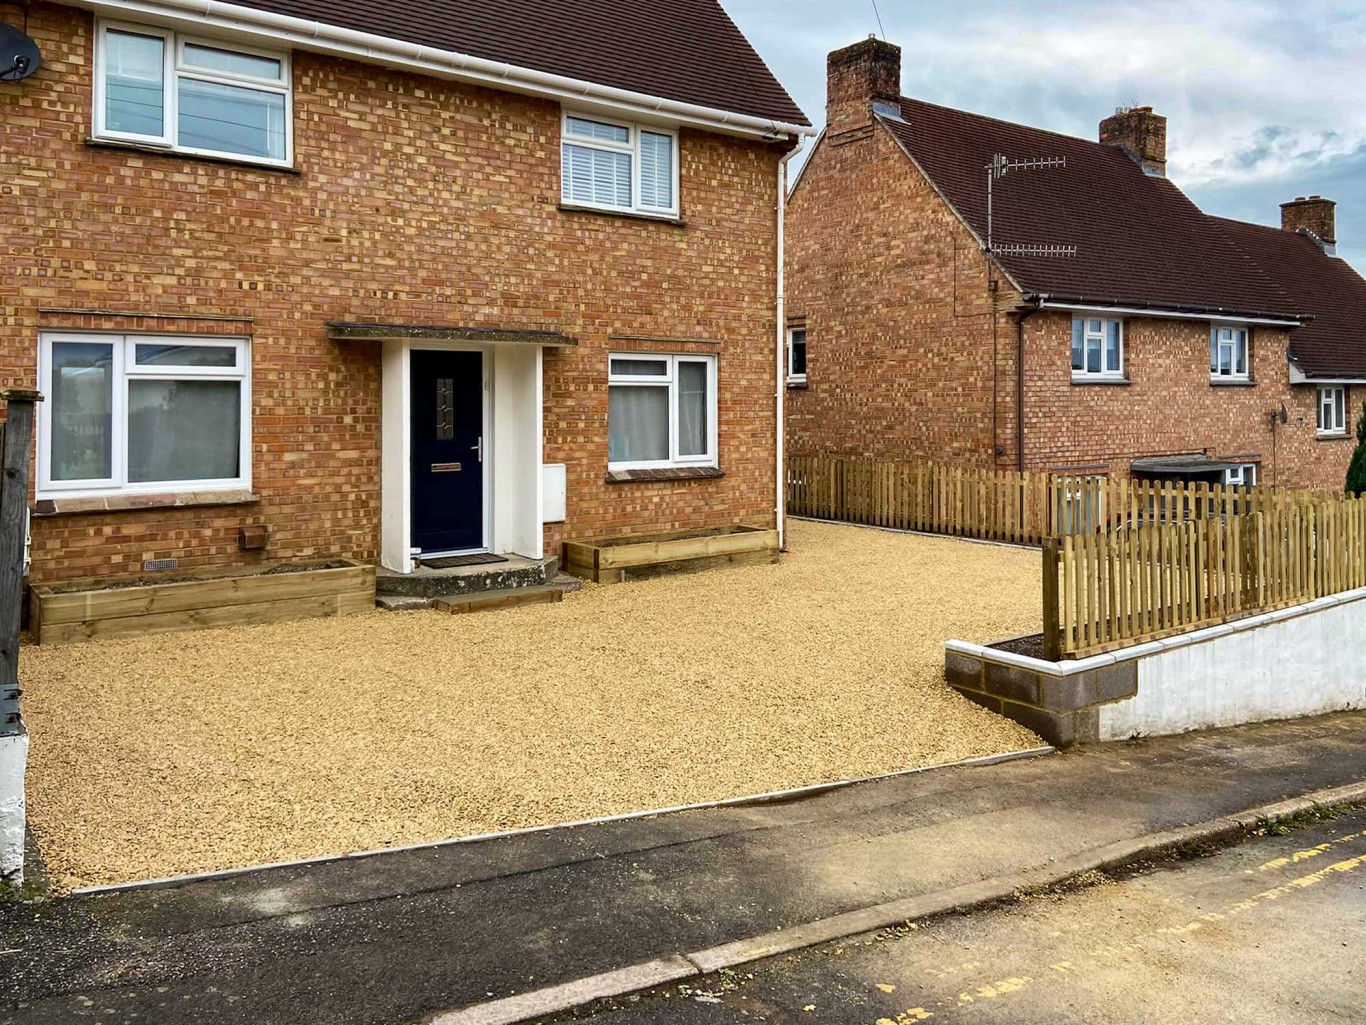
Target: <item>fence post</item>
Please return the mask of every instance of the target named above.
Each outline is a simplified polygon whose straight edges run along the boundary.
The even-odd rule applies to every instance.
[[[1046,538],[1042,545],[1043,581],[1043,656],[1045,660],[1057,662],[1061,659],[1060,615],[1059,600],[1059,546],[1056,538]]]
[[[3,435],[3,455],[0,464],[0,612],[0,736],[19,735],[23,729],[19,709],[19,683],[18,670],[24,552],[27,516],[28,490],[35,403],[42,397],[35,391],[11,389],[0,391],[0,396],[7,404],[7,418]]]

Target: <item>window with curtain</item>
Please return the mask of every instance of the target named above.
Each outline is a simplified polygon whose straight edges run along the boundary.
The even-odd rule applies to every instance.
[[[1072,363],[1073,377],[1077,379],[1092,378],[1119,378],[1123,376],[1123,321],[1116,319],[1077,316],[1073,318]]]
[[[1210,341],[1210,371],[1212,379],[1249,379],[1248,330],[1244,327],[1216,324],[1211,326]]]
[[[249,486],[249,361],[247,340],[237,339],[55,333],[42,336],[40,351],[41,387],[50,399],[40,407],[38,486],[39,494],[93,494],[240,487]]]
[[[676,215],[678,211],[676,187],[678,169],[677,136],[673,131],[657,127],[602,120],[595,116],[565,113],[562,126],[562,201],[567,204],[609,210],[622,210],[663,215]]]
[[[238,45],[190,38],[166,29],[101,22],[98,32],[95,78],[95,136],[158,145],[184,152],[222,155],[283,165],[290,160],[291,89],[287,54],[244,49]]]
[[[1317,433],[1322,436],[1346,435],[1347,431],[1346,412],[1346,394],[1344,386],[1319,386],[1317,393],[1318,397]]]
[[[609,356],[609,469],[663,468],[673,466],[716,465],[716,358],[704,356],[622,353]]]

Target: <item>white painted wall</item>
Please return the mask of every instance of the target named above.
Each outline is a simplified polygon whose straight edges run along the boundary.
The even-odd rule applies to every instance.
[[[409,519],[410,497],[409,452],[410,436],[408,428],[409,381],[408,344],[405,340],[387,340],[382,343],[381,422],[382,461],[381,472],[381,563],[385,568],[407,574],[413,569],[409,539]]]
[[[0,738],[0,879],[13,886],[21,886],[25,839],[25,805],[24,780],[29,738],[25,735]]]
[[[542,509],[543,501],[542,452],[543,447],[542,352],[541,346],[521,345],[493,346],[493,502],[491,548],[494,552],[515,554],[538,559],[543,555]]]
[[[1318,714],[1338,710],[1366,708],[1366,671],[1361,658],[1366,649],[1366,593],[1357,592],[1328,599],[1203,632],[1213,635],[1207,640],[1170,647],[1139,658],[1136,697],[1100,707],[1100,739],[1114,740]]]

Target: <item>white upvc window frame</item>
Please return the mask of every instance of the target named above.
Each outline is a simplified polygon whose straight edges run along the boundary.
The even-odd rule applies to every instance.
[[[1251,379],[1250,367],[1251,353],[1251,329],[1246,323],[1212,322],[1210,328],[1210,381],[1247,381]],[[1222,354],[1226,347],[1230,350],[1230,372],[1226,373],[1220,369],[1223,363]],[[1225,339],[1225,332],[1232,337]],[[1241,352],[1241,370],[1239,361]]]
[[[561,204],[569,207],[652,216],[664,219],[677,219],[680,215],[680,174],[681,154],[677,129],[669,126],[628,121],[584,111],[562,109],[560,162],[561,174]],[[567,193],[567,181],[564,175],[564,148],[570,145],[629,155],[631,159],[631,205],[606,204],[573,199]],[[671,196],[673,203],[668,207],[647,206],[641,202],[641,144],[642,131],[672,138]],[[574,134],[570,131],[570,118],[588,121],[623,129],[629,133],[625,143]]]
[[[1072,377],[1073,381],[1123,380],[1125,376],[1125,323],[1122,318],[1108,317],[1093,313],[1078,313],[1073,316],[1072,343],[1076,340],[1077,324],[1081,325],[1081,349],[1082,369],[1072,366]],[[1089,343],[1092,338],[1098,338],[1100,345],[1100,369],[1093,371],[1087,368]],[[1109,333],[1112,325],[1117,326],[1118,340],[1117,366],[1109,366]],[[1092,329],[1095,324],[1100,325],[1098,330]]]
[[[92,136],[99,139],[159,147],[178,154],[219,158],[268,166],[293,167],[293,94],[291,56],[289,51],[266,50],[231,40],[180,33],[166,28],[142,24],[100,19],[96,26],[95,45]],[[230,86],[240,86],[284,96],[284,156],[278,159],[225,150],[199,148],[179,145],[177,139],[179,127],[179,82],[182,78]],[[109,30],[163,39],[163,134],[156,136],[116,131],[106,127],[106,40]],[[209,69],[185,63],[184,52],[187,44],[278,61],[282,72],[278,80]]]
[[[1347,414],[1347,400],[1346,387],[1342,385],[1318,385],[1316,391],[1316,432],[1319,437],[1342,437],[1348,435]]]
[[[609,456],[608,470],[661,469],[688,467],[716,467],[718,463],[718,415],[719,411],[717,357],[713,355],[671,354],[648,352],[613,351],[609,353],[608,386],[659,387],[668,389],[669,458],[662,460],[628,461],[611,461]],[[677,366],[681,363],[697,363],[707,366],[707,453],[698,455],[680,455],[679,450],[679,395]],[[613,361],[620,360],[662,363],[666,369],[663,375],[640,375],[618,374],[612,371]],[[608,431],[610,435],[610,402]]]
[[[1223,485],[1228,486],[1254,487],[1257,483],[1258,467],[1256,463],[1244,463],[1234,468],[1226,469],[1223,473]]]
[[[53,401],[38,403],[36,497],[53,499],[122,495],[249,490],[251,486],[251,340],[244,337],[115,333],[79,331],[44,331],[39,338],[39,391],[50,397],[55,394],[52,385],[52,344],[57,343],[112,345],[111,448],[111,476],[103,479],[53,480],[51,474]],[[233,478],[138,482],[128,481],[128,397],[132,381],[230,380],[241,383],[240,394],[238,476]],[[136,363],[137,344],[233,348],[237,352],[233,367],[198,367]]]
[[[807,345],[807,328],[801,324],[787,328],[787,384],[807,384],[807,374],[806,370],[809,351]],[[793,371],[794,361],[794,352],[798,343],[796,338],[801,335],[800,342],[803,359],[803,370],[799,373]]]

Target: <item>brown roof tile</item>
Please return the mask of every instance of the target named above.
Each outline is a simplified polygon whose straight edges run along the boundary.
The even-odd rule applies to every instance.
[[[1366,280],[1345,260],[1326,254],[1317,242],[1302,234],[1250,223],[1210,217],[1234,245],[1257,261],[1269,276],[1273,277],[1313,319],[1290,334],[1289,356],[1309,378],[1366,378]]]
[[[999,261],[1023,289],[1059,300],[1201,312],[1285,317],[1305,312],[1293,296],[1167,179],[1148,175],[1119,148],[904,98],[901,121],[884,117],[883,123],[981,239],[986,239],[986,166],[998,152],[1014,160],[1063,156],[1066,168],[1010,173],[996,183],[993,223],[995,244],[1072,245],[1078,251],[1072,257],[998,256]]]
[[[595,0],[589,4],[562,0],[310,0],[234,0],[245,7],[323,23],[672,100],[798,125],[810,123],[716,0]]]

